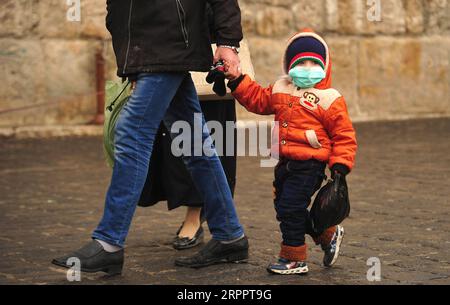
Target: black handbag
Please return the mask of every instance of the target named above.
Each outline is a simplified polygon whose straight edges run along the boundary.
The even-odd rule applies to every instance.
[[[343,220],[349,216],[350,212],[350,206],[347,183],[344,176],[336,172],[334,179],[329,181],[325,186],[321,188],[315,199],[312,207],[310,211],[313,227],[316,232],[322,232],[330,227],[337,225],[343,222]]]

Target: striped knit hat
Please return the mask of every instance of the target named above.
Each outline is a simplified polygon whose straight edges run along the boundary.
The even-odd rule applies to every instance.
[[[288,71],[294,67],[299,63],[304,60],[310,60],[315,62],[325,69],[326,63],[326,48],[320,41],[313,37],[300,37],[292,42],[288,47],[286,54],[286,61],[285,61],[288,65],[287,69]]]

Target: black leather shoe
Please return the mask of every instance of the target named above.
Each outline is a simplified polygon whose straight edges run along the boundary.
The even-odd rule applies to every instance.
[[[200,226],[193,238],[183,237],[179,237],[178,235],[181,229],[181,228],[178,230],[177,235],[175,238],[173,242],[173,247],[178,250],[182,250],[192,248],[198,245],[203,242],[204,236],[204,231],[202,227],[203,226]]]
[[[51,260],[53,264],[66,268],[72,268],[72,265],[68,265],[67,262],[69,258],[74,257],[79,258],[81,265],[81,271],[91,273],[102,271],[110,275],[114,275],[121,274],[124,260],[124,249],[112,253],[106,252],[98,241],[94,240],[80,249],[73,252],[65,256]]]
[[[190,257],[183,257],[175,260],[175,265],[179,266],[195,268],[199,268],[221,263],[237,263],[246,262],[248,258],[248,252],[249,246],[247,237],[244,236],[243,238],[230,244],[225,244],[213,239],[208,242],[203,249],[196,254]]]

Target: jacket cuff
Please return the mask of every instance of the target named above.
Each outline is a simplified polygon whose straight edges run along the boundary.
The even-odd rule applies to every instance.
[[[232,92],[235,91],[244,78],[246,76],[243,74],[242,73],[239,77],[233,80],[228,82],[227,86],[230,88]]]
[[[239,48],[240,46],[240,41],[236,40],[223,40],[218,38],[216,42],[216,46],[226,45],[227,46],[231,46]]]
[[[336,171],[340,173],[345,176],[346,174],[347,176],[350,172],[350,169],[345,165],[340,163],[336,163],[331,167],[331,171],[334,172]]]

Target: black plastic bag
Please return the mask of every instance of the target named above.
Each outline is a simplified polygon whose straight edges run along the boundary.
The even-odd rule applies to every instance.
[[[329,181],[325,186],[321,188],[315,199],[312,207],[310,211],[311,218],[313,223],[313,227],[316,232],[322,232],[328,228],[339,224],[350,215],[350,205],[348,193],[348,189],[345,177],[338,173],[336,173],[334,179]]]

